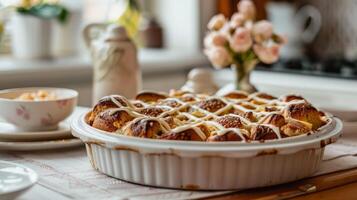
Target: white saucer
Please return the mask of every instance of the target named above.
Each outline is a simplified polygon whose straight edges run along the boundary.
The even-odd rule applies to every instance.
[[[0,142],[0,150],[24,151],[41,150],[57,149],[62,148],[66,148],[78,146],[83,145],[83,142],[79,139],[62,139],[60,140],[41,141],[29,142]]]
[[[50,131],[28,132],[19,130],[13,125],[9,123],[5,122],[0,122],[0,140],[1,142],[6,141],[22,141],[20,142],[29,141],[50,140],[59,139],[63,139],[72,137],[69,125],[67,121],[60,123],[58,129],[51,131]]]
[[[77,107],[70,117],[67,118],[67,119],[60,123],[58,129],[51,131],[44,131],[30,132],[18,130],[15,126],[11,124],[0,119],[0,142],[20,142],[39,141],[64,139],[73,138],[73,137],[70,130],[70,122],[72,119],[77,117],[84,112],[88,111],[88,108],[81,107]]]
[[[7,200],[14,199],[21,194],[27,190],[36,183],[38,179],[38,175],[31,169],[21,165],[9,162],[4,161],[0,161],[0,199],[3,200]]]

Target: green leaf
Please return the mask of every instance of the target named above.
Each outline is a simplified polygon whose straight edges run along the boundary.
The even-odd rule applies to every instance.
[[[56,19],[61,23],[65,23],[67,20],[69,16],[69,11],[63,6],[57,4],[53,4],[41,3],[28,8],[20,7],[17,8],[17,12],[21,13],[22,14],[33,15],[31,16],[39,17],[45,19]]]

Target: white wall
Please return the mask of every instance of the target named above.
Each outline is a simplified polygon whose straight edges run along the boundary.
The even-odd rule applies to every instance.
[[[187,51],[201,51],[202,47],[202,40],[206,27],[206,25],[210,17],[214,14],[216,5],[216,0],[150,0],[154,2],[154,4],[151,8],[154,14],[164,28],[165,43],[167,48],[177,48],[184,49]]]

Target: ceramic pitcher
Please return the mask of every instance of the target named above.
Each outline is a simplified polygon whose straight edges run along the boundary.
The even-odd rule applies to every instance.
[[[94,68],[93,99],[93,103],[97,102],[101,97],[113,94],[123,95],[128,98],[133,98],[141,88],[141,74],[138,63],[136,46],[128,36],[124,27],[114,24],[109,25],[105,24],[100,24],[94,23],[86,26],[83,32],[84,38],[87,46],[90,50]]]
[[[288,37],[288,42],[282,49],[281,56],[285,58],[300,58],[304,56],[304,46],[311,43],[315,39],[319,32],[321,28],[321,15],[319,11],[313,6],[309,5],[305,5],[296,10],[294,5],[288,2],[276,2],[274,1],[269,3],[267,7],[269,18],[273,24],[275,30],[279,33],[284,35]],[[307,27],[305,24],[310,20]]]

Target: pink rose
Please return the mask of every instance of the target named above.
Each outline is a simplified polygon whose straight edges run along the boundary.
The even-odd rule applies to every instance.
[[[248,29],[240,27],[240,28],[237,29],[230,40],[230,46],[233,50],[234,51],[238,53],[240,52],[244,52],[250,49],[252,45],[253,42],[251,37],[250,32]]]
[[[267,40],[272,37],[273,33],[273,27],[271,23],[269,21],[265,20],[261,20],[253,25],[252,33],[253,33],[254,40],[259,43],[260,43]]]
[[[220,69],[225,67],[231,64],[232,60],[232,59],[228,51],[223,47],[213,47],[208,49],[207,50],[206,48],[205,53],[212,64],[215,68]]]
[[[253,47],[253,49],[255,53],[262,62],[267,64],[271,64],[277,61],[279,57],[280,45],[274,44],[273,44],[269,46],[264,46],[260,44],[255,44]]]
[[[220,34],[221,34],[228,40],[230,37],[231,39],[232,34],[235,30],[236,29],[232,28],[229,22],[226,22],[223,27],[219,30]]]
[[[212,32],[210,33],[205,37],[204,42],[204,46],[207,48],[214,46],[223,46],[225,45],[227,41],[224,35],[218,32]]]
[[[209,30],[218,30],[222,28],[226,21],[226,20],[223,14],[220,14],[213,16],[209,22],[207,26]]]
[[[243,15],[246,20],[253,20],[255,17],[256,10],[255,6],[253,2],[249,0],[242,0],[238,3],[237,7],[239,12]]]
[[[243,25],[245,20],[244,16],[240,13],[234,13],[231,18],[230,22],[230,26],[233,28],[237,28]]]
[[[253,28],[253,23],[254,25],[253,21],[248,21],[244,24],[244,28],[245,28],[251,32]]]

